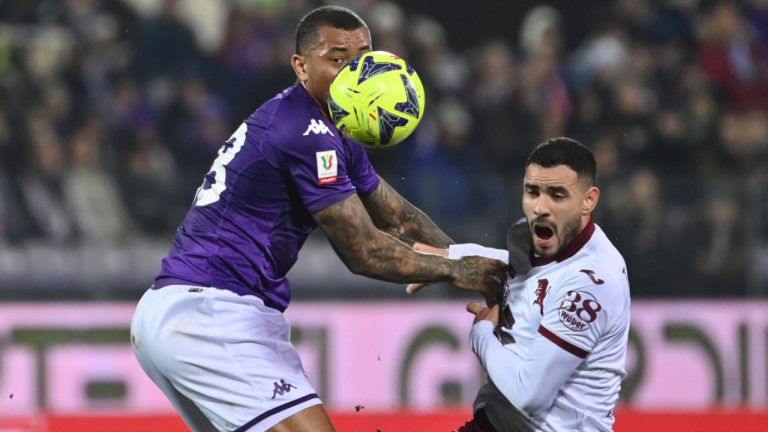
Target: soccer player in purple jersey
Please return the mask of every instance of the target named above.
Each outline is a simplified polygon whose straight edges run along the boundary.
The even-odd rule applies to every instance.
[[[361,145],[341,135],[329,119],[327,104],[330,83],[339,69],[349,60],[372,49],[368,26],[353,11],[332,5],[315,9],[304,17],[297,27],[296,52],[290,61],[299,81],[257,109],[221,147],[197,194],[154,283],[139,302],[131,328],[132,344],[139,362],[150,377],[161,388],[194,431],[334,431],[322,403],[305,376],[298,354],[290,342],[290,325],[283,315],[290,299],[290,285],[285,276],[297,259],[299,250],[314,227],[320,226],[347,267],[354,273],[397,283],[449,281],[458,288],[482,292],[499,289],[507,267],[503,262],[475,256],[454,260],[416,252],[408,246],[416,241],[443,248],[453,243],[426,215],[402,197],[376,173]]]

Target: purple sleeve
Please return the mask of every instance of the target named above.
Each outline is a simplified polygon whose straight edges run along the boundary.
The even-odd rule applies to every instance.
[[[339,138],[328,135],[316,137],[305,145],[298,145],[290,149],[283,149],[282,163],[287,173],[296,187],[297,192],[305,207],[313,214],[335,203],[340,202],[356,192],[364,193],[369,192],[378,185],[378,179],[364,152],[357,153],[354,145],[345,145]],[[376,178],[372,182],[371,177]],[[365,159],[360,160],[361,156]]]
[[[367,153],[362,145],[346,138],[344,141],[349,153],[349,165],[348,170],[350,178],[356,189],[358,194],[363,195],[368,195],[374,192],[379,184],[379,178],[374,168],[370,162]]]

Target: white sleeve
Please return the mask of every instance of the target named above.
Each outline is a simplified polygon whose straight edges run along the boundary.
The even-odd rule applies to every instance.
[[[551,405],[559,390],[584,359],[564,350],[539,333],[535,336],[525,359],[505,347],[493,334],[494,326],[492,322],[483,319],[473,326],[470,337],[470,344],[483,365],[490,379],[512,404],[532,416]]]
[[[507,250],[497,249],[483,246],[476,244],[468,243],[466,244],[454,244],[449,246],[448,251],[448,258],[456,260],[466,256],[481,256],[499,260],[505,263],[508,263],[508,258],[509,254]]]
[[[562,349],[584,358],[594,349],[600,337],[608,327],[613,310],[621,310],[617,303],[622,297],[618,294],[622,293],[621,285],[608,275],[589,275],[588,270],[581,270],[570,275],[559,283],[557,289],[553,288],[545,300],[539,330],[539,336],[543,336]]]

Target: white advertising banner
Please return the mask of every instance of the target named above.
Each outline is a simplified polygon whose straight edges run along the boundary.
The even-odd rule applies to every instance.
[[[293,324],[293,339],[302,356],[307,373],[329,408],[337,412],[355,411],[356,407],[379,411],[407,408],[423,412],[460,404],[470,405],[484,375],[466,340],[473,316],[464,311],[466,301],[402,302],[320,302],[292,304],[286,313]],[[0,415],[21,415],[39,412],[72,413],[103,411],[127,413],[172,412],[170,405],[141,370],[130,351],[128,331],[134,305],[130,303],[68,303],[46,304],[0,303]],[[622,387],[622,400],[636,409],[672,409],[703,410],[718,406],[765,408],[768,403],[768,301],[635,301],[632,310],[632,327],[627,367],[629,374]]]

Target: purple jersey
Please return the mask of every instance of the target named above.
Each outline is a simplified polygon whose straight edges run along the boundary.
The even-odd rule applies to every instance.
[[[245,121],[222,147],[196,195],[194,203],[178,231],[168,256],[163,259],[161,270],[155,282],[155,289],[179,283],[213,287],[230,290],[238,294],[259,296],[267,306],[284,311],[290,299],[290,285],[285,276],[296,261],[299,250],[312,230],[317,226],[312,214],[355,193],[363,195],[372,193],[380,182],[361,144],[342,137],[303,87],[296,84],[264,104]]]

